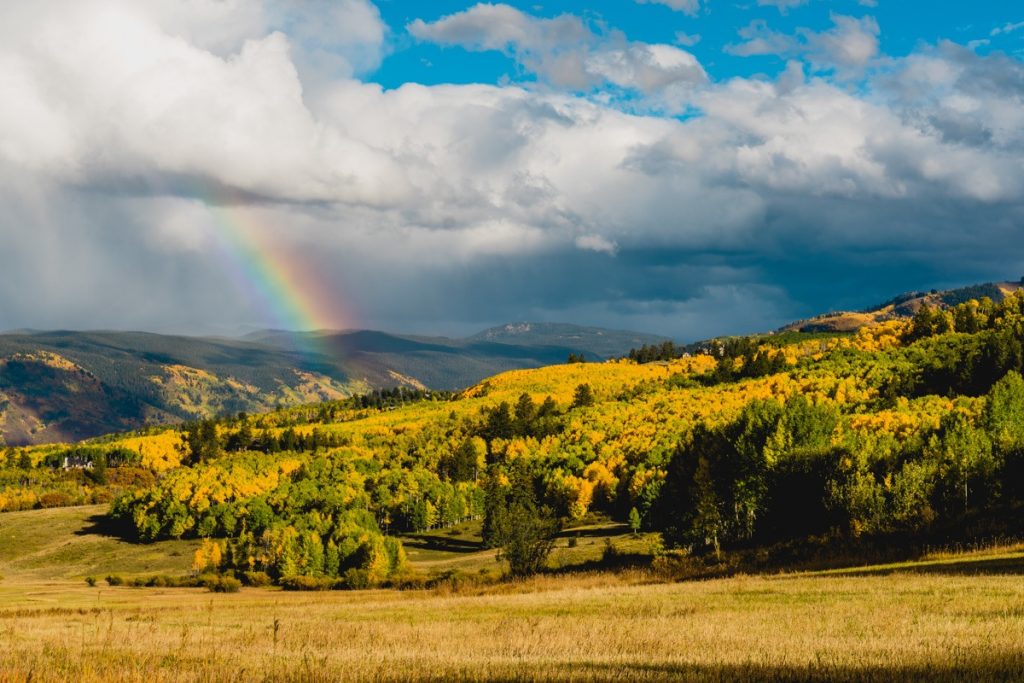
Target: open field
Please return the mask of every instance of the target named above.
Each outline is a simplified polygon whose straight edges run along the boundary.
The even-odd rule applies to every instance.
[[[214,595],[194,589],[87,588],[84,584],[4,585],[0,590],[0,680],[163,681],[260,680],[567,680],[590,681],[631,680],[1020,680],[1024,675],[1024,583],[1018,575],[901,574],[892,576],[812,577],[747,577],[692,583],[643,585],[636,575],[590,575],[537,579],[521,585],[495,587],[472,595],[423,592],[286,593],[251,588],[234,595]]]
[[[197,589],[86,587],[82,574],[184,572],[192,546],[186,542],[134,545],[98,533],[96,516],[102,507],[5,514],[0,519],[0,681],[184,681],[612,680],[1021,680],[1024,676],[1024,549],[1017,547],[926,558],[922,561],[810,574],[739,577],[699,582],[655,583],[643,572],[565,574],[460,590],[296,593],[250,588],[226,596]],[[418,567],[490,568],[494,554],[474,547],[472,527],[427,534],[423,546],[410,550]],[[561,547],[562,559],[577,562],[599,553],[606,535],[628,544],[615,526],[597,524],[581,530],[575,548]],[[633,539],[637,552],[646,539]]]

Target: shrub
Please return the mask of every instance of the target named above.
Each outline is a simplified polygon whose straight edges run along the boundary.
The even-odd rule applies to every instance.
[[[95,587],[97,583],[97,581],[96,577],[92,576],[88,576],[84,578],[87,585],[91,587]]]
[[[239,580],[231,576],[223,575],[218,575],[214,576],[209,576],[204,578],[203,584],[209,592],[222,593],[234,593],[239,592],[242,584]]]
[[[260,571],[245,571],[242,576],[242,580],[245,585],[253,587],[264,587],[272,585],[272,578],[266,572]]]
[[[428,576],[422,573],[406,572],[398,576],[394,577],[387,583],[388,587],[394,588],[400,590],[422,590],[429,586],[430,580]]]
[[[47,508],[66,507],[72,505],[74,501],[71,496],[64,492],[50,491],[39,496],[39,506],[42,508]]]
[[[371,582],[369,572],[363,569],[358,569],[354,568],[346,571],[342,577],[341,582],[342,587],[353,590],[360,590],[370,588]]]
[[[295,591],[319,591],[330,590],[336,587],[338,582],[334,578],[296,575],[282,578],[279,583],[284,590]]]
[[[120,586],[124,585],[124,580],[122,576],[116,575],[108,575],[105,580],[109,586]]]

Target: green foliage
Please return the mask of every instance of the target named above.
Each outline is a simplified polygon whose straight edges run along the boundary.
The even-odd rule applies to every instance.
[[[983,415],[984,425],[994,445],[1002,451],[1007,452],[1024,447],[1024,379],[1018,371],[1011,371],[994,384],[987,397]]]
[[[401,576],[405,553],[390,533],[434,530],[482,517],[485,543],[500,550],[516,575],[541,567],[558,515],[578,520],[595,511],[637,528],[662,531],[666,544],[708,553],[809,539],[937,538],[1004,526],[1024,501],[1024,349],[1024,296],[1011,296],[1001,303],[971,301],[946,311],[925,310],[912,321],[885,323],[850,336],[782,335],[710,342],[696,355],[643,365],[628,361],[566,365],[501,375],[457,397],[399,390],[260,415],[238,415],[191,425],[182,432],[184,464],[174,450],[180,432],[163,432],[155,437],[174,457],[155,457],[144,440],[107,441],[34,450],[4,449],[0,455],[0,510],[65,505],[117,496],[111,511],[141,539],[207,538],[218,544],[217,569],[261,575],[279,584],[299,576],[354,587],[389,584]]]
[[[184,432],[186,452],[185,459],[190,464],[198,464],[214,460],[221,453],[222,445],[217,432],[216,420],[204,420],[187,425]]]
[[[542,569],[554,545],[555,536],[561,526],[549,508],[538,505],[534,488],[534,480],[526,464],[520,460],[511,465],[507,485],[502,485],[493,474],[495,480],[488,489],[485,523],[485,541],[492,546],[499,548],[499,558],[509,564],[509,571],[512,576],[521,577],[537,573]]]
[[[596,399],[590,384],[581,384],[576,387],[573,400],[571,407],[576,408],[588,407],[594,405]]]
[[[273,582],[272,578],[266,572],[260,571],[247,571],[242,573],[242,580],[247,586],[254,587],[263,587],[270,586]]]

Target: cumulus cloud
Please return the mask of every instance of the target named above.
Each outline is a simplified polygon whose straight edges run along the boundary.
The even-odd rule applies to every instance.
[[[700,83],[708,79],[705,71],[693,55],[675,46],[627,41],[621,34],[597,35],[577,16],[565,14],[549,19],[534,17],[508,5],[482,3],[465,10],[428,23],[418,19],[408,25],[409,33],[421,40],[478,51],[501,51],[511,55],[525,68],[557,86],[577,90],[583,90],[605,83],[650,93],[676,83]]]
[[[812,60],[826,67],[835,66],[842,68],[861,68],[878,55],[880,27],[873,17],[858,18],[840,15],[832,15],[833,29],[818,33],[808,31],[804,33],[806,37]]]
[[[799,45],[797,39],[793,36],[770,29],[766,21],[758,19],[739,29],[738,34],[744,41],[740,43],[727,45],[724,49],[727,53],[739,56],[755,56],[768,55],[785,56],[795,53]]]
[[[825,31],[817,32],[804,28],[798,30],[796,34],[787,34],[772,30],[764,20],[754,20],[737,32],[744,42],[725,46],[726,52],[739,56],[773,55],[781,57],[801,56],[807,59],[817,70],[836,70],[847,73],[860,73],[879,53],[879,25],[873,17],[854,17],[832,14],[833,27]]]
[[[781,77],[705,82],[686,96],[696,115],[676,118],[614,106],[596,95],[512,86],[407,84],[390,90],[360,79],[355,55],[340,72],[301,65],[317,45],[301,43],[271,6],[196,1],[196,8],[240,13],[218,32],[162,5],[110,0],[0,6],[0,206],[0,327],[115,327],[210,331],[223,324],[276,324],[238,270],[231,238],[267,245],[267,254],[298,254],[298,278],[338,305],[335,322],[444,332],[524,317],[641,327],[687,338],[767,328],[826,307],[863,306],[930,282],[989,278],[994,264],[1011,272],[1024,266],[1024,65],[1007,55],[982,56],[948,42],[924,48],[868,74],[855,90],[793,59]],[[677,52],[595,33],[573,18],[540,19],[492,5],[506,20],[481,33],[477,24],[423,23],[422,28],[462,44],[504,50],[531,64],[578,53],[582,83],[631,84],[640,92],[672,88],[670,74],[693,65]],[[851,34],[878,35],[872,23],[838,17],[828,32],[798,37],[801,53],[854,69],[873,60],[878,47]],[[332,41],[331,53],[358,55],[367,44],[386,51],[385,27]],[[353,5],[353,17],[375,18],[372,7]],[[582,36],[585,50],[573,52],[572,35]]]

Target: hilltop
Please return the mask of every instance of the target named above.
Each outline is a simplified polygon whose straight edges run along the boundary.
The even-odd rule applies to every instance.
[[[882,304],[860,311],[834,311],[791,323],[781,328],[780,332],[794,331],[803,332],[853,332],[865,326],[891,320],[907,319],[912,317],[924,306],[945,310],[971,300],[987,298],[999,304],[1008,295],[1024,288],[1024,278],[1017,282],[995,282],[944,290],[918,291],[906,292]]]

